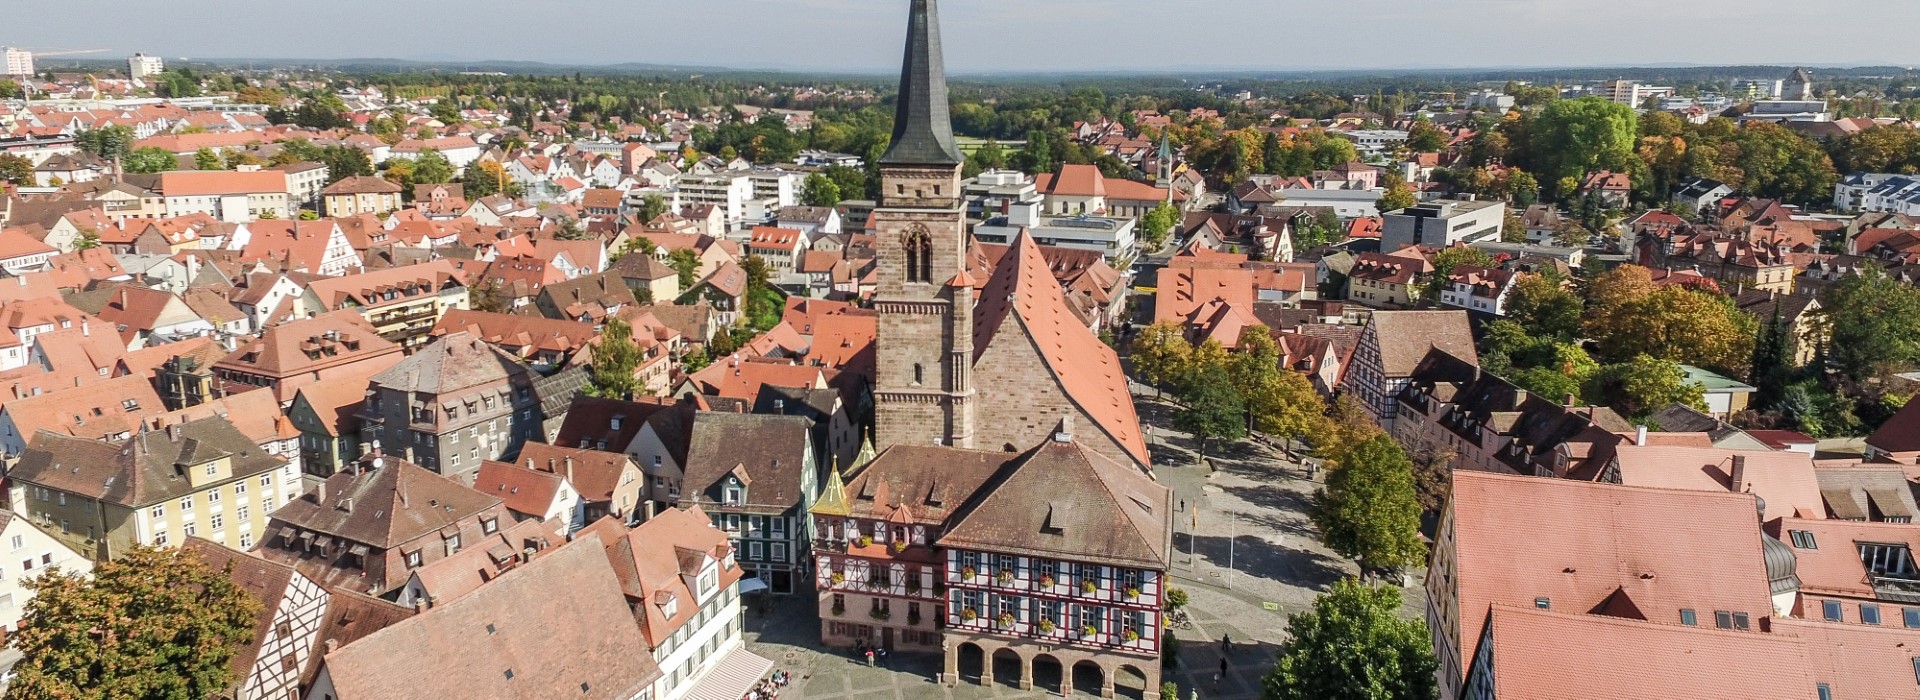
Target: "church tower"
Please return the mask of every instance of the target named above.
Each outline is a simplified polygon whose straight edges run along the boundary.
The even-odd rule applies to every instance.
[[[875,400],[877,449],[899,444],[972,446],[974,399],[972,386],[974,282],[966,272],[968,242],[961,192],[962,157],[952,134],[935,0],[912,0],[892,143],[879,162],[881,189],[872,219],[876,235],[878,285],[874,302],[879,315]]]

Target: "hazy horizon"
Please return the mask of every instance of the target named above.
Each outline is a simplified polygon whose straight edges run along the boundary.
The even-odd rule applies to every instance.
[[[1354,0],[1336,7],[1293,0],[945,0],[941,10],[947,64],[955,74],[1225,71],[1528,69],[1738,65],[1909,66],[1920,62],[1920,50],[1889,42],[1812,42],[1810,37],[1833,36],[1869,16],[1877,26],[1920,26],[1920,6],[1844,0],[1826,2],[1617,0],[1600,4],[1570,0]],[[382,21],[395,4],[339,0],[322,13],[234,0],[174,0],[115,9],[113,22],[83,13],[78,4],[33,3],[9,10],[15,30],[0,32],[0,44],[37,49],[110,49],[72,59],[108,59],[137,52],[173,59],[288,61],[358,59],[390,59],[452,64],[515,60],[587,67],[632,63],[678,66],[884,75],[897,70],[907,4],[905,0],[709,0],[698,5],[580,0],[564,3],[427,0],[406,5],[401,18]],[[533,30],[513,33],[500,26],[503,16]]]

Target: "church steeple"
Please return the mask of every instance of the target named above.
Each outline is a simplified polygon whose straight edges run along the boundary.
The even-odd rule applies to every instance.
[[[881,165],[958,165],[964,162],[953,137],[939,31],[936,0],[912,0],[894,129],[890,146],[880,160]]]

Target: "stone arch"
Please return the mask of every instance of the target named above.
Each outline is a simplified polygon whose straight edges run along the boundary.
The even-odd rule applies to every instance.
[[[1047,653],[1042,653],[1034,656],[1031,663],[1032,672],[1031,683],[1032,689],[1041,690],[1053,696],[1060,696],[1064,684],[1070,679],[1069,666],[1059,658]]]
[[[980,682],[983,678],[983,674],[988,671],[987,661],[989,657],[984,647],[974,642],[962,642],[955,647],[956,658],[955,673],[959,679]]]
[[[1083,658],[1073,663],[1070,675],[1072,689],[1077,693],[1084,693],[1095,696],[1104,696],[1107,688],[1108,670],[1096,660],[1089,658]]]
[[[1143,700],[1149,700],[1157,697],[1160,681],[1160,677],[1157,666],[1151,669],[1139,664],[1129,662],[1120,664],[1110,672],[1112,686],[1115,691],[1114,698],[1137,698]]]
[[[992,668],[992,680],[996,683],[1012,688],[1020,688],[1024,680],[1027,660],[1020,652],[1013,648],[1002,646],[991,651],[987,659]]]

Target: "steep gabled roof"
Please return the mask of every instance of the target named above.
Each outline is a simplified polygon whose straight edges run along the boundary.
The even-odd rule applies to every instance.
[[[1173,492],[1132,465],[1119,463],[1077,442],[1054,439],[1039,444],[999,470],[961,511],[940,540],[941,546],[1100,562],[1155,569],[1167,569],[1171,552]]]
[[[500,498],[474,490],[419,466],[391,456],[368,457],[357,466],[327,478],[324,490],[309,492],[273,512],[274,522],[325,534],[387,550],[434,533],[502,504]]]
[[[660,676],[649,646],[632,617],[599,537],[590,534],[523,565],[465,596],[381,630],[326,655],[323,667],[339,697],[411,700],[458,697],[539,700],[562,697],[590,700],[621,700],[635,696]]]
[[[1149,464],[1148,451],[1126,377],[1116,354],[1067,308],[1058,284],[1029,232],[1023,230],[1017,235],[1007,255],[981,293],[974,315],[974,360],[978,362],[1010,316],[1024,326],[1042,362],[1062,386],[1068,397],[1141,465]]]

